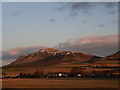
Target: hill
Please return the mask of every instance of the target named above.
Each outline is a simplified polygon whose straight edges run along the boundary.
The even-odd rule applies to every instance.
[[[120,51],[118,51],[118,52],[114,54],[103,58],[103,59],[110,60],[120,60]]]
[[[38,51],[28,55],[25,55],[21,56],[16,60],[10,64],[6,66],[3,67],[7,67],[9,68],[14,67],[30,67],[41,66],[39,67],[47,66],[51,66],[57,64],[59,64],[65,62],[73,62],[71,63],[75,62],[73,63],[80,62],[86,62],[92,60],[90,59],[100,58],[100,57],[84,53],[77,52],[65,51],[61,51],[56,49],[50,48],[45,48],[47,49],[42,49]]]
[[[17,75],[21,72],[26,73],[32,73],[37,70],[42,70],[46,73],[51,72],[69,72],[73,67],[90,66],[102,66],[107,65],[109,67],[118,67],[120,63],[120,56],[119,58],[120,52],[118,52],[112,55],[105,57],[101,57],[85,53],[77,52],[65,51],[61,51],[56,49],[50,48],[45,48],[47,49],[42,49],[33,53],[32,53],[28,55],[24,55],[19,57],[19,58],[8,65],[2,67],[3,74],[4,73],[8,73],[6,74],[12,76]],[[109,68],[107,69],[90,69],[93,70],[113,70],[113,68]]]
[[[93,63],[95,63],[95,64],[99,63],[100,64],[109,64],[109,66],[115,66],[113,65],[117,66],[115,65],[119,66],[120,62],[120,51],[117,52],[111,55],[95,60],[97,61]]]

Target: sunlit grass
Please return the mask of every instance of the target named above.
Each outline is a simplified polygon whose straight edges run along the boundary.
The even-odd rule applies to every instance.
[[[2,71],[3,73],[15,71],[22,71],[24,69],[3,69]]]

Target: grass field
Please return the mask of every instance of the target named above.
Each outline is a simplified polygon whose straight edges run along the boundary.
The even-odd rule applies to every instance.
[[[41,79],[4,79],[2,80],[1,78],[2,82],[2,87],[5,88],[118,88],[118,80],[116,79],[99,79],[83,78],[53,78],[55,79],[51,78],[43,78]]]

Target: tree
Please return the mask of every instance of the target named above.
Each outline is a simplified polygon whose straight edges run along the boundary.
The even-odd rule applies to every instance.
[[[4,76],[8,75],[6,73],[2,73],[2,76],[6,77]]]
[[[23,72],[22,74],[21,72],[19,75],[20,78],[23,78],[24,76]]]
[[[91,71],[92,76],[97,76],[97,72],[94,70]]]
[[[38,71],[38,70],[34,72],[34,76],[37,78],[43,78],[44,76],[44,72],[42,71]]]

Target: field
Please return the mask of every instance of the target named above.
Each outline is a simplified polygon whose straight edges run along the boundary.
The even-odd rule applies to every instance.
[[[2,80],[2,84],[3,88],[118,88],[118,80],[116,79],[99,79],[83,78],[44,78],[40,79],[4,79]]]

